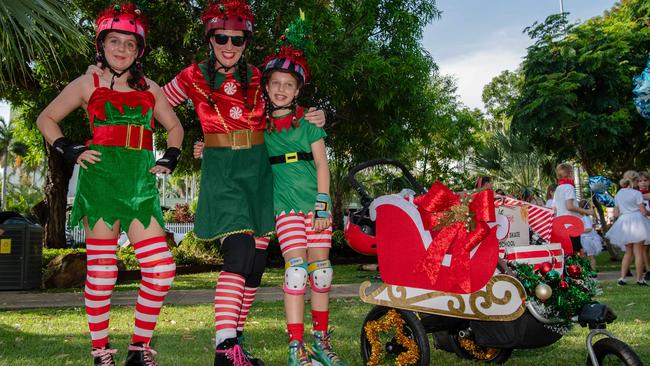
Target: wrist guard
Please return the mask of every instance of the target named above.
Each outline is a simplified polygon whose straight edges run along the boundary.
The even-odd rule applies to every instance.
[[[88,149],[85,145],[75,143],[71,141],[64,137],[61,137],[53,142],[52,146],[56,151],[62,155],[65,161],[73,164],[77,163],[78,158],[82,153]]]
[[[164,154],[161,158],[156,161],[155,165],[163,166],[169,169],[171,174],[173,172],[178,163],[181,154],[181,150],[174,147],[170,147],[166,149]]]
[[[330,218],[331,214],[331,199],[328,193],[317,193],[316,200],[314,212],[314,218]]]

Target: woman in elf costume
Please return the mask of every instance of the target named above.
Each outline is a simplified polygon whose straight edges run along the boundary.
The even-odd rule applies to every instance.
[[[273,187],[271,170],[264,142],[264,96],[260,86],[261,72],[243,59],[243,52],[252,38],[254,15],[245,0],[229,0],[209,5],[202,15],[205,31],[205,40],[211,50],[208,61],[190,65],[162,88],[171,104],[175,106],[190,98],[202,125],[205,149],[203,153],[201,187],[196,215],[195,234],[200,239],[220,239],[224,263],[218,279],[215,294],[215,314],[216,342],[215,365],[237,365],[262,364],[241,348],[243,327],[263,274],[267,256],[268,236],[274,229],[272,191]],[[324,124],[324,112],[316,111],[306,115],[312,123]]]
[[[147,26],[144,17],[131,2],[106,8],[98,17],[96,35],[97,58],[110,72],[83,75],[73,81],[46,107],[38,118],[37,124],[48,143],[68,161],[80,164],[78,185],[70,222],[76,224],[83,222],[86,234],[87,254],[87,275],[84,295],[93,349],[94,365],[115,366],[113,354],[117,351],[109,348],[108,339],[110,299],[118,274],[116,253],[118,237],[121,229],[126,229],[141,267],[142,279],[136,305],[134,333],[128,350],[126,366],[156,365],[153,359],[154,352],[149,345],[163,302],[175,275],[175,264],[166,243],[155,173],[170,174],[177,164],[183,135],[183,129],[159,86],[143,76],[140,61],[144,53]],[[93,137],[86,146],[64,138],[57,123],[78,107],[83,107],[88,113]],[[167,150],[162,158],[154,162],[152,138],[155,117],[168,131]]]
[[[328,327],[328,304],[333,272],[329,258],[332,231],[331,224],[329,188],[330,179],[324,139],[326,135],[323,129],[306,122],[304,108],[297,105],[297,99],[301,89],[309,78],[309,68],[305,56],[309,43],[309,26],[301,12],[301,17],[290,24],[280,39],[276,52],[266,57],[261,81],[265,102],[265,115],[267,130],[265,134],[266,145],[273,172],[273,202],[276,219],[275,226],[282,253],[285,259],[285,279],[283,288],[285,293],[285,306],[289,339],[288,366],[311,366],[312,359],[326,366],[344,366],[345,364],[332,349]],[[304,325],[304,299],[308,278],[311,285],[312,315],[314,342],[308,351],[303,341]],[[203,144],[197,143],[194,149],[195,159],[204,156]]]

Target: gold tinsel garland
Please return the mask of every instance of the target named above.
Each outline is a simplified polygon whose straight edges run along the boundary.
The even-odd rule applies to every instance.
[[[402,346],[407,350],[399,355],[395,361],[395,366],[403,366],[412,365],[416,363],[420,357],[418,346],[415,340],[410,338],[404,334],[404,321],[398,312],[394,309],[390,309],[386,314],[379,319],[367,322],[364,328],[367,339],[371,346],[371,354],[366,366],[378,366],[383,354],[383,348],[379,338],[379,333],[384,333],[394,329],[395,338],[398,344]]]
[[[470,353],[475,359],[483,361],[488,361],[493,359],[497,356],[498,348],[487,348],[481,347],[471,340],[466,338],[459,338],[459,343],[462,348]]]

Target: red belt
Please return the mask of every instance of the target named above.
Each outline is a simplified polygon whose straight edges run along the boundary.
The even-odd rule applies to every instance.
[[[153,150],[153,136],[152,131],[145,129],[143,125],[112,125],[110,126],[95,126],[93,130],[93,137],[90,142],[92,144],[106,146],[117,146],[138,150],[142,149]]]

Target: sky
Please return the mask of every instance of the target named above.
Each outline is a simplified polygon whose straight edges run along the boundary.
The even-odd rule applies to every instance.
[[[437,0],[436,5],[442,13],[442,17],[428,25],[424,31],[423,44],[426,50],[431,54],[438,65],[441,73],[454,76],[457,82],[459,100],[468,107],[484,109],[481,97],[483,87],[494,77],[505,70],[516,70],[526,53],[526,48],[533,42],[521,31],[536,21],[542,22],[549,15],[560,12],[560,0]],[[570,21],[583,21],[601,14],[615,4],[615,0],[563,0],[564,11],[569,13]],[[6,104],[0,102],[0,116],[8,120],[9,110]]]
[[[442,13],[441,18],[428,25],[424,31],[423,44],[426,50],[432,55],[442,74],[455,76],[457,83],[459,100],[468,107],[484,109],[481,97],[483,87],[504,70],[516,70],[526,53],[526,48],[532,44],[532,40],[521,31],[536,21],[543,22],[548,15],[560,12],[560,0],[436,0],[436,6]],[[600,15],[615,4],[615,0],[563,0],[564,11],[569,13],[570,22],[581,21]]]

